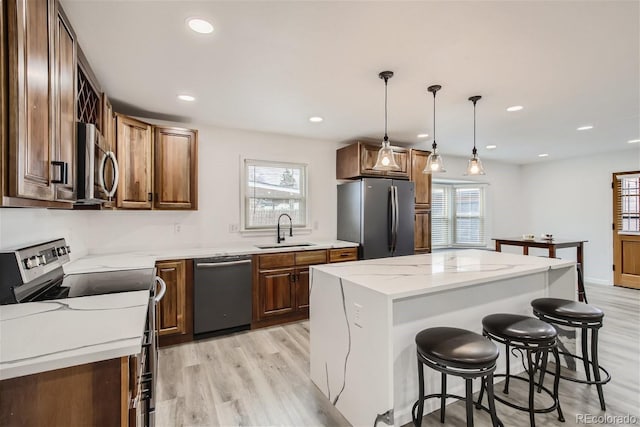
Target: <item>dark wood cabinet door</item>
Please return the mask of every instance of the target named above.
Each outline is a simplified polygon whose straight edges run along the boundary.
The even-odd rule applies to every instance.
[[[0,82],[3,82],[0,85],[0,168],[3,172],[0,175],[0,206],[4,205],[4,197],[9,195],[6,190],[7,180],[6,167],[8,163],[7,152],[7,140],[8,124],[6,115],[7,111],[6,74],[7,61],[6,42],[6,31],[7,29],[5,19],[6,17],[4,13],[0,13]],[[5,0],[0,0],[0,11],[5,11],[4,5]]]
[[[187,333],[186,324],[186,281],[185,260],[179,261],[165,261],[156,263],[157,275],[165,281],[167,288],[164,296],[158,305],[158,325],[159,335],[163,335],[182,334]]]
[[[154,134],[154,148],[155,156],[154,173],[155,186],[154,209],[197,209],[197,131],[185,129],[156,127]]]
[[[415,211],[414,236],[414,250],[416,254],[421,253],[431,253],[431,215],[430,211]]]
[[[259,313],[261,319],[272,316],[282,315],[295,311],[295,283],[293,279],[294,268],[285,269],[262,272],[259,275],[259,300],[260,308]]]
[[[308,310],[309,306],[309,267],[305,268],[300,268],[296,270],[296,309],[301,310]]]
[[[53,158],[57,161],[64,162],[66,166],[66,182],[55,185],[55,199],[60,200],[72,201],[76,199],[76,180],[75,171],[76,155],[76,71],[77,67],[76,58],[76,40],[74,32],[60,11],[58,11],[55,27],[54,44],[55,59],[54,82],[55,118],[55,128]]]
[[[9,177],[9,195],[44,200],[52,200],[54,196],[54,188],[51,183],[53,130],[52,57],[52,40],[55,5],[53,0],[13,0],[7,2],[8,52],[9,63],[8,68],[9,132],[9,156],[10,160]]]
[[[431,181],[432,175],[422,173],[426,165],[430,152],[426,151],[411,149],[411,172],[410,179],[414,182],[415,188],[415,209],[430,209],[431,197]]]
[[[117,157],[120,172],[118,189],[116,194],[117,208],[149,209],[152,207],[152,184],[152,158],[151,135],[151,126],[147,124],[123,115],[116,115],[117,137]]]

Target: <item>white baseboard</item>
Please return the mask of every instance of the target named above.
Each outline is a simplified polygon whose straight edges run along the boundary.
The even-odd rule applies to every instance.
[[[587,284],[593,284],[601,286],[613,286],[612,282],[608,280],[599,279],[586,277],[584,280],[586,285]]]

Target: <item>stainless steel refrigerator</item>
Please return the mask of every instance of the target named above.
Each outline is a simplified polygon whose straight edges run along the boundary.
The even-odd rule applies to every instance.
[[[370,259],[394,256],[412,255],[414,251],[414,183],[406,180],[396,180],[381,178],[365,178],[360,180],[337,185],[338,201],[337,238],[341,240],[360,243],[359,252],[360,259]]]

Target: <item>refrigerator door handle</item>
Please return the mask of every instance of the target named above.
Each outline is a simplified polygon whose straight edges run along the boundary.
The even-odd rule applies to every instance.
[[[389,190],[388,208],[390,209],[390,213],[389,218],[390,222],[388,224],[388,239],[389,251],[393,254],[394,246],[394,241],[395,219],[395,212],[394,191],[394,187],[390,185]]]
[[[393,231],[394,235],[393,243],[393,252],[395,253],[397,245],[398,232],[399,224],[399,209],[398,194],[398,190],[397,186],[393,186],[394,190],[394,202],[395,206],[394,210],[395,216],[395,222],[394,220],[395,227]]]

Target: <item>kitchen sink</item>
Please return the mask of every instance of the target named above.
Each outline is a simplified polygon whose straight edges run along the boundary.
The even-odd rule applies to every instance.
[[[304,247],[313,246],[316,244],[312,243],[290,243],[284,244],[280,243],[282,244],[275,244],[255,245],[255,246],[260,249],[270,249],[279,248],[298,247]]]

